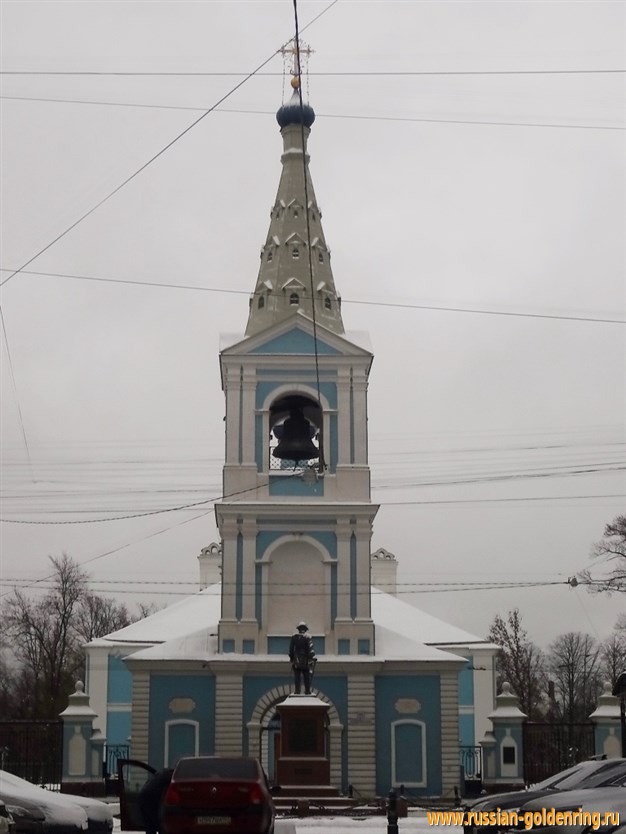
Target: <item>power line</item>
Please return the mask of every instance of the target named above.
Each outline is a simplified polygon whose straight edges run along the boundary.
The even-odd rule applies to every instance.
[[[253,487],[233,492],[226,495],[220,495],[199,501],[166,508],[135,513],[111,518],[89,519],[85,519],[62,521],[23,521],[11,519],[0,519],[0,522],[6,523],[27,524],[45,524],[64,525],[77,524],[98,523],[112,521],[127,520],[137,518],[190,509],[211,503],[215,503],[224,499],[257,491],[261,485],[258,485]]]
[[[274,52],[256,68],[248,74],[228,92],[176,136],[139,168],[96,204],[39,251],[25,262],[22,266],[0,283],[0,287],[4,285],[42,254],[48,250],[129,183],[184,136],[195,127],[220,104],[231,96],[261,69],[279,53],[280,49]],[[338,0],[333,1],[307,24],[304,29],[309,27],[338,2]],[[291,41],[286,41],[285,46]]]
[[[569,584],[565,579],[558,581],[514,582],[506,584],[483,583],[485,584],[454,587],[443,586],[431,587],[426,583],[422,583],[425,587],[406,588],[402,587],[396,589],[394,596],[407,594],[436,593],[451,593],[481,591],[519,590],[528,588],[551,587]],[[160,590],[147,590],[114,588],[114,594],[181,596],[187,597],[198,596],[209,596],[201,591],[190,593],[184,591]],[[328,589],[316,591],[313,586],[307,586],[307,596],[323,599],[328,599]],[[293,583],[283,591],[272,590],[271,597],[293,597],[294,587]],[[48,581],[51,577],[42,580],[38,580],[31,585],[21,585],[18,590],[23,590],[36,584],[44,590],[53,590],[56,586],[39,584]],[[113,589],[99,586],[108,584],[95,581],[96,587],[91,587],[91,592],[102,593],[112,593]],[[241,590],[241,597],[252,597],[256,595],[256,590]],[[0,595],[0,599],[13,592],[9,591]]]
[[[503,498],[473,499],[462,499],[411,501],[386,501],[381,504],[381,507],[389,506],[416,505],[441,505],[474,504],[526,502],[553,501],[563,501],[601,498],[605,499],[626,498],[626,494],[605,494],[601,495],[583,495],[561,496],[534,496]]]
[[[311,77],[375,77],[432,76],[474,76],[529,75],[575,75],[598,74],[625,74],[626,70],[622,69],[599,68],[595,69],[529,70],[491,70],[413,71],[328,71],[308,72]],[[83,71],[26,70],[2,70],[0,75],[63,76],[180,77],[247,77],[246,72],[206,71],[186,72],[180,71]],[[283,72],[255,72],[258,77],[282,77]],[[307,26],[311,26],[312,20]]]
[[[489,120],[452,119],[416,117],[384,116],[353,114],[340,114],[316,113],[316,118],[343,119],[419,123],[474,125],[543,128],[561,128],[591,130],[624,131],[625,127],[609,125],[597,125],[565,123],[497,121]],[[205,108],[192,106],[151,104],[50,98],[19,96],[0,96],[1,99],[13,100],[92,105],[173,110],[181,110],[201,112]],[[237,114],[260,115],[275,115],[274,111],[228,108],[216,108],[213,112]]]
[[[28,468],[31,479],[34,482],[32,463],[29,447],[22,411],[18,393],[11,353],[8,338],[4,316],[0,305],[0,318],[2,330],[7,356],[12,387],[15,399],[22,437],[26,453]]]
[[[157,536],[163,533],[189,523],[207,515],[212,510],[207,510],[195,516],[178,522],[125,544],[99,554],[84,561],[78,564],[80,567],[121,551],[127,548]],[[54,574],[51,574],[38,580],[33,580],[31,584],[23,587],[33,587],[54,578]],[[0,599],[6,596],[12,592],[6,592],[0,595]]]
[[[587,495],[543,497],[530,496],[526,497],[470,499],[422,500],[410,500],[371,502],[383,508],[389,506],[416,506],[472,504],[515,503],[546,501],[561,501],[591,499],[624,498],[623,494],[609,494],[607,495]],[[217,502],[228,496],[218,496],[200,501],[171,507],[104,518],[77,519],[67,520],[35,520],[4,518],[0,519],[1,523],[28,525],[67,525],[90,524],[126,520],[192,509],[199,506]],[[452,486],[461,485],[473,482],[465,481],[452,481],[432,484],[421,484],[417,486]],[[588,474],[594,470],[589,470],[584,472],[568,473],[555,473],[542,477],[565,477],[569,475]],[[71,510],[47,511],[56,514],[77,514],[81,512],[94,512],[94,510]],[[231,495],[254,491],[258,488],[254,487]],[[480,482],[500,480],[499,478],[491,478]],[[602,472],[608,470],[596,470]]]
[[[401,302],[382,302],[359,299],[351,299],[342,297],[342,304],[350,304],[401,309],[413,309],[437,312],[445,312],[466,313],[478,315],[489,315],[520,318],[528,318],[614,324],[626,325],[626,320],[600,317],[554,314],[496,310],[484,308],[465,308],[443,305],[416,304]],[[55,277],[106,283],[173,289],[192,291],[238,295],[253,296],[258,293],[243,290],[175,284],[165,282],[145,281],[53,272],[45,272],[21,269],[18,272],[28,275]],[[0,272],[12,272],[10,268],[0,268]]]

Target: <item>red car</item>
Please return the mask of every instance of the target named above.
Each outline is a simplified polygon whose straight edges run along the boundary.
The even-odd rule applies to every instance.
[[[257,759],[242,757],[206,756],[191,758],[181,758],[176,766],[162,806],[162,825],[169,834],[246,834],[274,834],[275,808],[265,774]]]

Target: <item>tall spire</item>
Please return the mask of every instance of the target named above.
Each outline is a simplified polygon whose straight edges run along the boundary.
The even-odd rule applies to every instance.
[[[330,264],[330,253],[326,245],[321,223],[321,213],[318,207],[308,167],[307,141],[315,116],[312,106],[301,103],[299,75],[295,75],[292,81],[293,93],[289,102],[281,107],[276,114],[284,145],[281,161],[283,167],[275,202],[271,210],[270,224],[266,241],[261,251],[261,263],[254,293],[250,300],[250,310],[245,336],[254,335],[300,311],[320,325],[338,334],[344,334],[339,297],[336,292]]]

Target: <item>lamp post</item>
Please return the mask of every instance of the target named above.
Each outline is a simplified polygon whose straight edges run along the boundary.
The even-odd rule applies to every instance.
[[[622,757],[626,757],[626,669],[618,677],[614,685],[612,695],[620,697],[620,717],[621,739],[621,745]]]

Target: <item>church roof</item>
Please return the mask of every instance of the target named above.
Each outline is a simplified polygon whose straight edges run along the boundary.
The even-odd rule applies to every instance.
[[[254,293],[251,298],[246,337],[259,333],[277,322],[290,318],[299,311],[334,333],[343,334],[344,330],[341,313],[341,301],[336,291],[330,263],[330,253],[325,241],[321,220],[321,212],[316,199],[308,164],[307,141],[315,115],[312,107],[302,102],[298,90],[294,90],[291,100],[280,108],[277,114],[284,146],[281,158],[282,168],[276,199],[270,213],[270,222],[265,244],[261,251],[261,262]]]
[[[183,599],[157,612],[122,629],[91,642],[88,647],[129,645],[135,648],[144,644],[147,648],[132,655],[137,659],[191,659],[217,656],[217,628],[221,607],[221,584],[215,584],[198,593]],[[482,638],[447,623],[394,596],[372,587],[372,615],[376,628],[376,659],[442,660],[450,657],[448,652],[440,652],[438,647],[459,651],[473,646],[490,647],[490,643]],[[276,659],[276,655],[255,655],[266,660]],[[235,655],[227,654],[218,657],[231,659]],[[350,661],[350,657],[342,656],[342,661]],[[355,660],[363,660],[365,656],[355,656]]]

